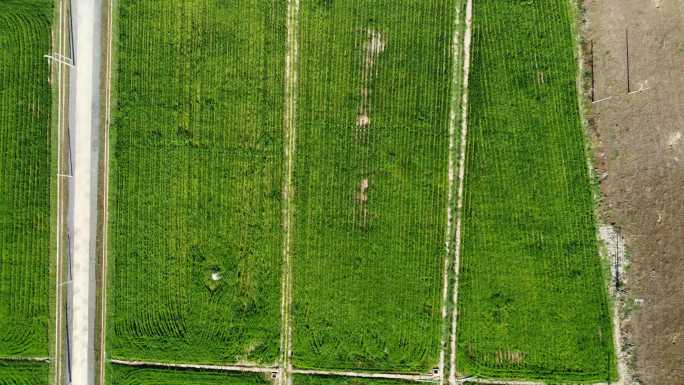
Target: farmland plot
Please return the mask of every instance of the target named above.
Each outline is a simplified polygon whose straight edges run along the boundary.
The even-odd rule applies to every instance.
[[[51,4],[46,1],[2,1],[0,5],[0,356],[46,356],[48,352],[50,285],[50,221],[51,217],[50,140],[51,94],[49,82],[50,71],[48,62],[43,56],[50,52],[51,36]]]
[[[343,377],[295,375],[293,385],[405,385],[414,384],[416,383],[396,380],[379,379],[357,378]]]
[[[112,357],[161,361],[221,363],[253,362],[274,363],[278,351],[280,312],[281,245],[282,127],[285,4],[281,1],[259,0],[222,1],[214,0],[119,0],[118,4],[113,118],[110,147],[111,154],[110,207],[108,352]]]
[[[302,1],[300,15],[300,44],[296,148],[294,172],[293,287],[293,361],[294,367],[425,372],[438,364],[440,346],[442,291],[447,195],[447,174],[452,33],[456,9],[454,1],[432,0],[400,0],[384,1],[350,0],[346,1]]]
[[[564,381],[607,381],[613,376],[614,368],[611,322],[596,240],[592,196],[577,98],[576,79],[577,74],[572,26],[574,11],[567,0],[516,2],[491,0],[473,2],[473,40],[465,194],[463,241],[461,264],[458,336],[458,368],[462,374],[511,378],[527,378]]]
[[[11,362],[6,362],[0,361],[0,385],[49,385],[49,365],[45,363]]]
[[[155,385],[159,384],[172,385],[267,385],[272,383],[266,379],[264,374],[243,374],[197,370],[181,370],[146,368],[140,368],[111,365],[109,368],[110,376],[109,385]]]

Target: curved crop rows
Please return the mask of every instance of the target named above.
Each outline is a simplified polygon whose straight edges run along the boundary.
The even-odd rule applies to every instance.
[[[49,365],[44,363],[1,362],[0,360],[0,385],[49,385]]]
[[[112,365],[109,368],[108,384],[113,385],[268,385],[272,383],[261,374],[242,374],[222,372],[191,370],[177,370],[150,368],[135,368]]]
[[[578,105],[571,2],[565,0],[523,1],[478,0],[473,2],[473,47],[470,85],[469,122],[466,162],[463,244],[461,260],[458,341],[458,369],[464,375],[567,381],[609,381],[614,375],[614,358],[610,315],[597,245],[592,196]]]
[[[203,363],[276,362],[278,351],[280,311],[282,178],[283,78],[285,31],[285,5],[283,1],[257,0],[222,1],[218,0],[118,0],[115,43],[116,58],[113,85],[114,98],[111,134],[111,159],[109,259],[108,352],[114,358]]]
[[[48,352],[48,335],[50,291],[50,207],[50,130],[51,96],[49,82],[49,64],[43,56],[50,52],[50,7],[48,2],[33,2],[3,1],[0,5],[0,356],[45,356]]]
[[[351,0],[343,1],[301,1],[300,46],[294,200],[293,273],[293,364],[299,368],[345,369],[424,373],[439,365],[448,181],[449,117],[452,65],[452,41],[456,2],[440,0],[399,0],[383,1]]]

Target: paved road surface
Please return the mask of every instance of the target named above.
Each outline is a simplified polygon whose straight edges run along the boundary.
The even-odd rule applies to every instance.
[[[76,64],[71,83],[72,102],[70,111],[74,174],[70,188],[71,206],[70,224],[73,232],[73,298],[71,363],[72,385],[90,385],[94,384],[93,369],[93,359],[95,275],[95,252],[97,184],[98,122],[98,102],[100,57],[99,53],[100,29],[100,0],[73,0],[74,49]]]

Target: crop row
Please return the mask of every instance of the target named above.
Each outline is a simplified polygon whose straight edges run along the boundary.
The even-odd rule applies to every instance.
[[[0,4],[0,356],[46,356],[48,349],[50,267],[50,133],[51,95],[48,62],[42,57],[50,51],[50,31],[49,4],[45,2],[27,2],[5,1]]]
[[[49,365],[44,363],[14,362],[10,362],[0,361],[0,385],[49,385]]]
[[[111,365],[108,369],[110,381],[108,383],[112,385],[201,385],[268,385],[272,383],[262,374],[249,374],[220,372],[201,370],[181,370],[146,368],[139,368]]]
[[[281,219],[283,87],[285,6],[283,1],[258,0],[221,1],[215,0],[132,1],[122,0],[117,2],[116,57],[113,85],[115,105],[111,129],[110,200],[108,351],[112,357],[162,361],[274,363],[277,355],[280,332],[280,287],[282,251]]]
[[[573,29],[574,11],[566,0],[516,2],[481,0],[473,2],[473,38],[468,137],[458,322],[458,366],[461,373],[495,377],[574,381],[608,381],[613,377],[614,361],[610,315],[597,245],[593,203],[577,96]]]
[[[452,36],[456,9],[454,1],[428,0],[419,2],[406,0],[374,1],[349,0],[345,1],[302,1],[299,19],[300,48],[298,74],[293,239],[293,362],[295,367],[413,372],[426,372],[438,366],[442,320],[441,315],[446,223]]]

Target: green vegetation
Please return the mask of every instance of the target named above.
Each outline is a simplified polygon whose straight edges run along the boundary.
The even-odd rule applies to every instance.
[[[109,253],[109,291],[108,352],[112,357],[162,361],[274,363],[278,354],[280,322],[282,241],[281,228],[283,81],[285,33],[285,2],[273,0],[220,1],[216,0],[119,0],[118,8],[113,116],[111,150]]]
[[[49,385],[49,365],[44,363],[20,362],[12,362],[0,361],[0,385]]]
[[[302,1],[299,19],[300,43],[295,175],[293,246],[293,360],[295,367],[425,372],[439,363],[443,271],[445,252],[450,97],[452,64],[451,43],[456,8],[454,1],[435,0],[335,1]]]
[[[463,241],[460,280],[458,343],[458,367],[462,374],[496,377],[570,381],[607,381],[614,376],[614,359],[610,314],[597,246],[593,203],[576,87],[577,70],[573,32],[574,10],[566,0],[522,1],[479,0],[474,2],[472,62],[470,86],[469,125],[466,172]]]
[[[222,385],[269,385],[272,383],[267,380],[263,374],[251,374],[233,373],[199,370],[178,370],[147,368],[140,368],[112,365],[108,367],[109,375],[108,385]]]
[[[48,352],[50,284],[50,231],[51,227],[50,182],[50,133],[51,95],[49,82],[50,71],[48,62],[43,56],[51,51],[51,4],[47,1],[1,1],[0,6],[0,356],[45,356]],[[4,384],[4,376],[0,375],[0,384]],[[0,370],[9,370],[3,366]]]
[[[294,385],[404,385],[414,384],[416,383],[393,380],[379,379],[354,378],[344,377],[310,376],[306,375],[294,375]]]

